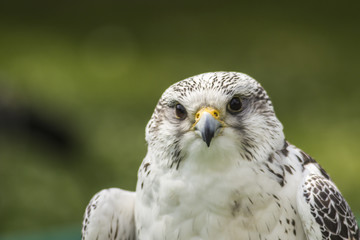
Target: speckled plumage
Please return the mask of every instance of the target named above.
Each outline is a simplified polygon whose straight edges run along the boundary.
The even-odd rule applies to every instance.
[[[282,125],[275,115],[271,101],[261,85],[246,74],[232,72],[215,72],[202,74],[183,80],[169,87],[164,93],[158,103],[146,129],[146,140],[148,144],[148,152],[139,169],[136,194],[114,189],[109,192],[101,192],[92,199],[85,214],[83,225],[83,240],[98,239],[197,239],[277,239],[359,239],[359,230],[355,219],[348,205],[325,171],[308,155],[285,140]],[[242,105],[240,111],[230,111],[228,105],[234,97],[241,99]],[[203,124],[217,124],[212,136],[208,135],[205,143]],[[198,121],[199,110],[205,108],[215,109],[216,115],[211,116],[211,112],[205,114]],[[177,117],[175,112],[179,103],[186,111],[186,116]],[[207,119],[200,124],[202,118]]]

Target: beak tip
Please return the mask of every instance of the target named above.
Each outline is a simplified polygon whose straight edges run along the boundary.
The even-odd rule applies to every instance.
[[[214,134],[211,130],[211,132],[205,132],[204,136],[205,135],[204,139],[203,139],[207,146],[208,147],[210,147],[211,141],[213,140]]]
[[[212,139],[208,137],[204,134],[202,134],[202,140],[206,143],[207,147],[210,147],[211,140]]]

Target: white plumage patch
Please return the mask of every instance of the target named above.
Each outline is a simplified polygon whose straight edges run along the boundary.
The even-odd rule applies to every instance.
[[[135,239],[134,207],[135,194],[134,192],[130,192],[115,188],[111,188],[100,191],[92,198],[86,209],[84,217],[82,232],[82,240],[100,240],[104,239],[115,240],[130,240]]]
[[[195,239],[260,239],[359,239],[359,229],[350,208],[334,184],[324,170],[308,155],[285,140],[282,125],[276,117],[270,98],[260,84],[247,75],[233,72],[216,72],[198,75],[179,82],[169,87],[161,97],[146,128],[146,140],[148,144],[148,152],[139,169],[136,194],[117,189],[104,190],[92,198],[87,208],[83,225],[83,239]],[[214,109],[217,115],[203,114],[203,121],[194,120],[204,109]]]

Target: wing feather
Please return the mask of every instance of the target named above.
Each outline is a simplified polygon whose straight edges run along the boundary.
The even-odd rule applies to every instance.
[[[303,226],[309,240],[316,239],[330,240],[339,239],[344,239],[359,240],[359,229],[355,218],[349,206],[337,188],[332,182],[332,181],[322,176],[315,174],[309,174],[305,179],[298,193],[298,203],[297,201],[300,216],[302,220]]]
[[[116,188],[111,188],[109,189],[105,189],[94,195],[94,196],[90,201],[85,211],[82,229],[82,240],[135,240],[135,234],[134,211],[135,193]]]

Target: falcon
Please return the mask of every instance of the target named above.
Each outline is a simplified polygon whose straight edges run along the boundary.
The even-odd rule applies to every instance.
[[[189,240],[221,239],[232,240],[248,240],[335,239],[359,240],[359,228],[349,206],[327,173],[316,161],[303,151],[288,142],[285,138],[282,125],[275,114],[271,100],[260,84],[248,75],[235,72],[214,72],[202,74],[182,80],[169,87],[162,95],[146,128],[147,153],[139,169],[136,193],[115,188],[102,190],[92,198],[85,212],[82,231],[82,240],[123,240],[127,239],[152,240],[166,239]]]

